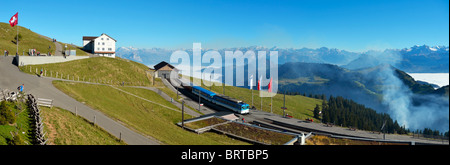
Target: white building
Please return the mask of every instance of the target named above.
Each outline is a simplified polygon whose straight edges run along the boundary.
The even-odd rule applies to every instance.
[[[115,58],[115,45],[117,41],[111,37],[103,33],[98,37],[87,36],[83,36],[83,48],[84,50],[92,53],[92,54],[102,56]]]

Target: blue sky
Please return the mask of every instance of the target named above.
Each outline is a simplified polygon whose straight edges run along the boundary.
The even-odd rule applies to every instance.
[[[139,48],[167,48],[171,49],[192,48],[192,42],[202,42],[202,48],[223,48],[253,46],[253,45],[271,47],[275,46],[283,48],[314,48],[325,47],[342,49],[352,51],[382,50],[388,48],[402,48],[426,44],[431,46],[440,45],[449,46],[449,0],[379,0],[375,1],[363,0],[320,0],[300,1],[235,0],[219,1],[203,0],[189,1],[185,0],[175,1],[144,1],[130,0],[126,1],[102,0],[51,1],[47,0],[31,1],[15,0],[13,1],[2,1],[0,12],[0,22],[8,22],[11,16],[19,11],[19,25],[24,26],[38,33],[55,38],[60,41],[82,45],[82,36],[95,36],[105,33],[113,37],[118,41],[116,46],[131,46]]]

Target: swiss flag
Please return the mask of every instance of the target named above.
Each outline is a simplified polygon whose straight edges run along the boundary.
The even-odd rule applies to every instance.
[[[269,83],[268,86],[268,92],[272,92],[272,78],[271,78]]]
[[[18,11],[16,14],[12,16],[9,22],[9,23],[11,26],[12,27],[13,27],[18,24]]]

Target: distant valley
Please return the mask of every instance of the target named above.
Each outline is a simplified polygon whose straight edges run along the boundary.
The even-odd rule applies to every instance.
[[[306,48],[298,49],[289,49],[257,47],[258,46],[216,50],[223,56],[225,51],[234,51],[239,50],[243,52],[250,50],[255,51],[264,50],[268,51],[277,50],[279,55],[278,59],[279,63],[278,70],[279,77],[278,86],[278,92],[286,92],[290,94],[324,94],[328,96],[339,96],[356,101],[379,112],[389,114],[402,125],[414,130],[418,129],[429,128],[447,131],[449,126],[449,100],[448,85],[441,87],[422,81],[417,81],[407,73],[449,73],[449,48],[445,46],[438,46],[430,47],[426,45],[420,46],[416,45],[410,48],[398,49],[388,49],[384,51],[370,51],[362,53],[349,52],[344,50],[324,48],[310,49]],[[161,61],[169,61],[172,50],[155,48],[147,49],[125,48],[121,47],[117,51],[117,56],[140,62],[151,67]],[[243,87],[247,88],[248,78],[246,73],[245,78]],[[184,50],[191,55],[193,50]],[[202,50],[203,53],[209,50]]]

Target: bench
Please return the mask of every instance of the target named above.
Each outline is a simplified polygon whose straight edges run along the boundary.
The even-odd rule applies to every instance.
[[[51,108],[53,107],[53,100],[49,99],[39,98],[37,100],[37,105],[40,106],[45,106]]]

